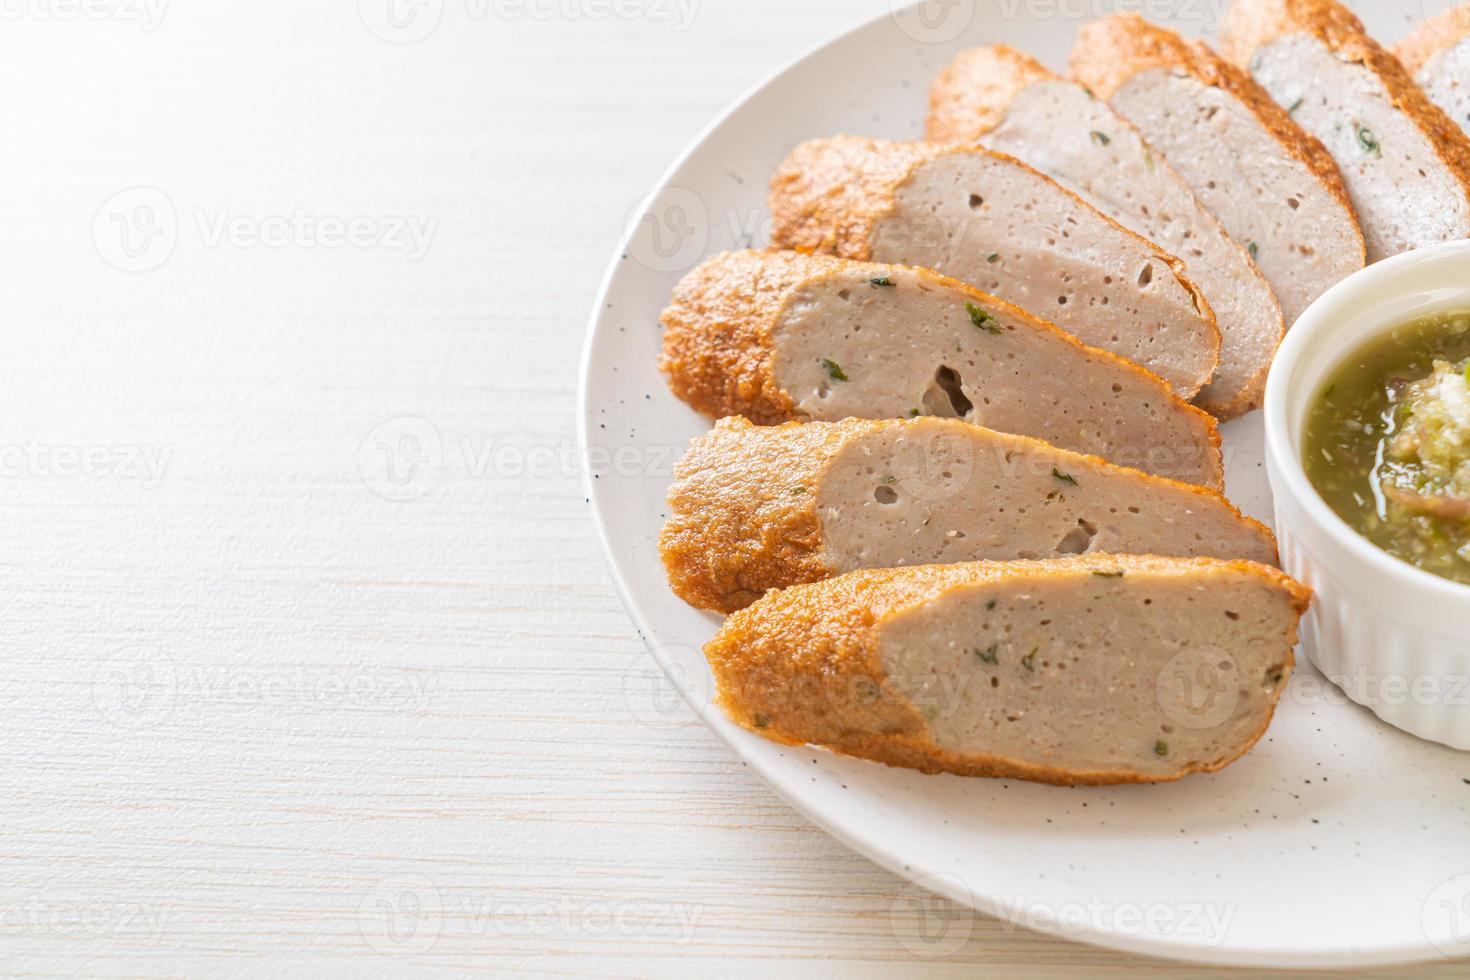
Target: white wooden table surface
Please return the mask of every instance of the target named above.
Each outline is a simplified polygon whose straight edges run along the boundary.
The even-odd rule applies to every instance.
[[[0,723],[0,970],[13,975],[443,975],[517,972],[593,976],[1187,975],[1187,971],[1028,934],[944,905],[917,905],[899,881],[817,831],[768,792],[668,695],[612,591],[585,507],[573,446],[575,368],[593,293],[631,207],[704,122],[769,70],[888,0],[426,0],[416,19],[389,21],[381,1],[24,0],[5,6],[0,43],[8,94],[0,103],[0,284],[0,596],[5,608]]]

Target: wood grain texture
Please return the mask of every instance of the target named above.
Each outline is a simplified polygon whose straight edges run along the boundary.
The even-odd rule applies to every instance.
[[[631,207],[705,121],[764,72],[886,0],[705,0],[686,31],[658,18],[508,17],[483,4],[446,3],[441,25],[417,44],[380,41],[348,1],[170,5],[155,30],[117,16],[60,20],[33,7],[0,31],[0,55],[18,86],[0,105],[5,303],[0,308],[0,592],[6,611],[0,714],[0,971],[13,976],[416,976],[523,973],[568,976],[1208,976],[1045,938],[924,898],[814,828],[765,789],[671,697],[612,592],[587,514],[574,455],[575,364],[594,290]]]

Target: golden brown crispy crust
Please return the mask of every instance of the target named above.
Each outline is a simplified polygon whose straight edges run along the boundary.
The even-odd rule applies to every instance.
[[[1202,398],[1199,403],[1208,405],[1208,409],[1220,422],[1228,422],[1255,411],[1263,406],[1265,385],[1271,365],[1269,361],[1253,374],[1234,399],[1224,404],[1210,404]]]
[[[739,416],[721,420],[710,433],[695,440],[678,466],[667,498],[672,512],[660,535],[660,551],[673,591],[691,605],[727,613],[745,607],[765,593],[771,580],[793,583],[820,581],[834,573],[822,560],[823,538],[814,482],[850,436],[842,426],[791,422],[774,430],[760,429]],[[749,438],[752,431],[781,431],[782,439]]]
[[[1222,55],[1247,71],[1253,55],[1262,46],[1289,34],[1308,34],[1321,40],[1339,59],[1364,66],[1381,80],[1392,105],[1406,116],[1430,142],[1440,160],[1470,201],[1470,140],[1442,110],[1427,98],[1401,62],[1368,35],[1359,20],[1346,8],[1333,0],[1234,0],[1221,35]]]
[[[926,138],[937,141],[971,140],[994,129],[1004,121],[1010,104],[1021,91],[1038,82],[1055,80],[1057,76],[1033,58],[1006,45],[994,45],[962,51],[935,79],[930,88],[930,110],[926,125]]]
[[[772,240],[774,247],[831,254],[843,258],[864,261],[871,257],[871,236],[878,220],[893,210],[895,189],[919,166],[952,151],[946,145],[875,140],[848,136],[808,141],[798,146],[780,165],[771,180],[770,206],[773,218]]]
[[[1107,101],[1126,80],[1143,71],[1156,68],[1186,72],[1204,85],[1218,88],[1239,101],[1287,152],[1305,164],[1352,219],[1364,262],[1366,258],[1366,245],[1340,169],[1323,144],[1300,127],[1247,72],[1219,56],[1202,42],[1186,40],[1171,30],[1152,24],[1136,13],[1124,13],[1085,24],[1070,57],[1071,76]]]
[[[681,280],[661,317],[664,333],[660,366],[675,394],[700,412],[717,417],[740,414],[766,425],[793,418],[794,404],[789,395],[776,384],[771,364],[774,348],[772,333],[788,296],[803,283],[832,269],[826,261],[790,252],[739,251],[723,253],[705,261]]]
[[[746,607],[770,590],[820,581],[838,573],[825,560],[825,539],[821,515],[816,506],[818,488],[830,464],[852,442],[897,426],[917,433],[925,429],[964,428],[1003,447],[1006,459],[1036,451],[1059,454],[1085,465],[1130,474],[1142,485],[1186,490],[1211,507],[1225,507],[1241,524],[1254,528],[1274,543],[1274,535],[1266,526],[1246,516],[1218,491],[1118,466],[1099,456],[1068,452],[1036,438],[990,430],[955,419],[868,420],[851,418],[837,422],[794,422],[763,428],[737,416],[720,420],[709,433],[695,440],[675,470],[675,481],[668,492],[670,515],[660,535],[660,551],[673,591],[691,605],[728,614]]]
[[[1399,59],[1411,76],[1416,75],[1432,57],[1460,42],[1470,33],[1470,4],[1464,4],[1424,21],[1408,35],[1391,48],[1392,53]]]
[[[854,271],[867,278],[878,278],[896,267],[786,251],[745,251],[723,253],[707,260],[682,279],[661,319],[665,329],[660,366],[675,394],[698,411],[716,418],[740,414],[759,424],[769,425],[798,419],[792,399],[775,381],[773,332],[794,292],[802,285]],[[1177,397],[1167,383],[1147,369],[1113,353],[1089,347],[1056,326],[998,298],[925,268],[912,271],[941,289],[957,291],[976,304],[1038,330],[1044,330],[1087,355],[1140,375],[1174,410],[1194,415],[1203,425],[1210,443],[1218,450],[1221,439],[1211,416]]]
[[[937,600],[952,590],[1029,580],[1088,580],[1093,571],[1123,571],[1130,576],[1185,577],[1207,586],[1210,580],[1248,575],[1284,593],[1298,617],[1307,610],[1312,592],[1277,570],[1248,562],[1133,556],[1080,556],[1041,562],[988,562],[855,572],[820,583],[768,593],[761,601],[731,616],[705,650],[718,684],[720,705],[734,722],[781,743],[822,745],[842,754],[931,773],[1014,778],[1061,785],[1094,785],[1172,781],[1194,772],[1217,771],[1241,756],[1263,735],[1271,720],[1269,711],[1258,731],[1231,757],[1160,777],[1131,770],[1076,771],[1026,763],[982,753],[958,754],[934,744],[919,709],[890,686],[877,650],[881,626],[897,615]],[[1288,649],[1296,644],[1295,622],[1283,639]]]

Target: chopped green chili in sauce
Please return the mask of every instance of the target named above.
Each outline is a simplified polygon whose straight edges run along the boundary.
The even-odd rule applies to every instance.
[[[1382,550],[1423,570],[1470,585],[1470,363],[1470,312],[1433,315],[1405,324],[1355,350],[1338,365],[1311,404],[1302,445],[1304,468],[1321,497],[1344,521]]]

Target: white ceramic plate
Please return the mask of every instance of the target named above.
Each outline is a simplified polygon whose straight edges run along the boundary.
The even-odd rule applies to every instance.
[[[1158,786],[1066,790],[1011,781],[932,777],[771,743],[731,725],[710,705],[711,681],[699,650],[719,621],[684,605],[668,590],[656,546],[672,462],[709,423],[670,395],[657,369],[660,313],[680,275],[717,250],[766,243],[766,179],[791,147],[805,138],[846,132],[903,138],[920,135],[929,79],[964,45],[1004,41],[1062,69],[1080,21],[1053,12],[1112,5],[950,0],[944,16],[885,15],[821,47],[763,84],[699,137],[652,197],[631,216],[629,234],[612,263],[592,320],[581,379],[581,442],[588,457],[589,493],[619,589],[640,631],[669,677],[715,732],[777,792],[810,819],[869,858],[933,891],[1020,925],[1114,948],[1196,961],[1263,966],[1369,965],[1470,953],[1470,757],[1392,730],[1324,684],[1304,661],[1267,737],[1246,758],[1219,774]],[[1264,521],[1270,517],[1258,414],[1226,428],[1230,494],[1243,509]],[[1153,14],[1192,34],[1208,32],[1216,0],[1159,1]],[[1398,0],[1352,5],[1385,40],[1395,40],[1407,26]],[[920,940],[940,953],[958,937],[942,928]],[[1191,15],[1162,16],[1171,5]]]

